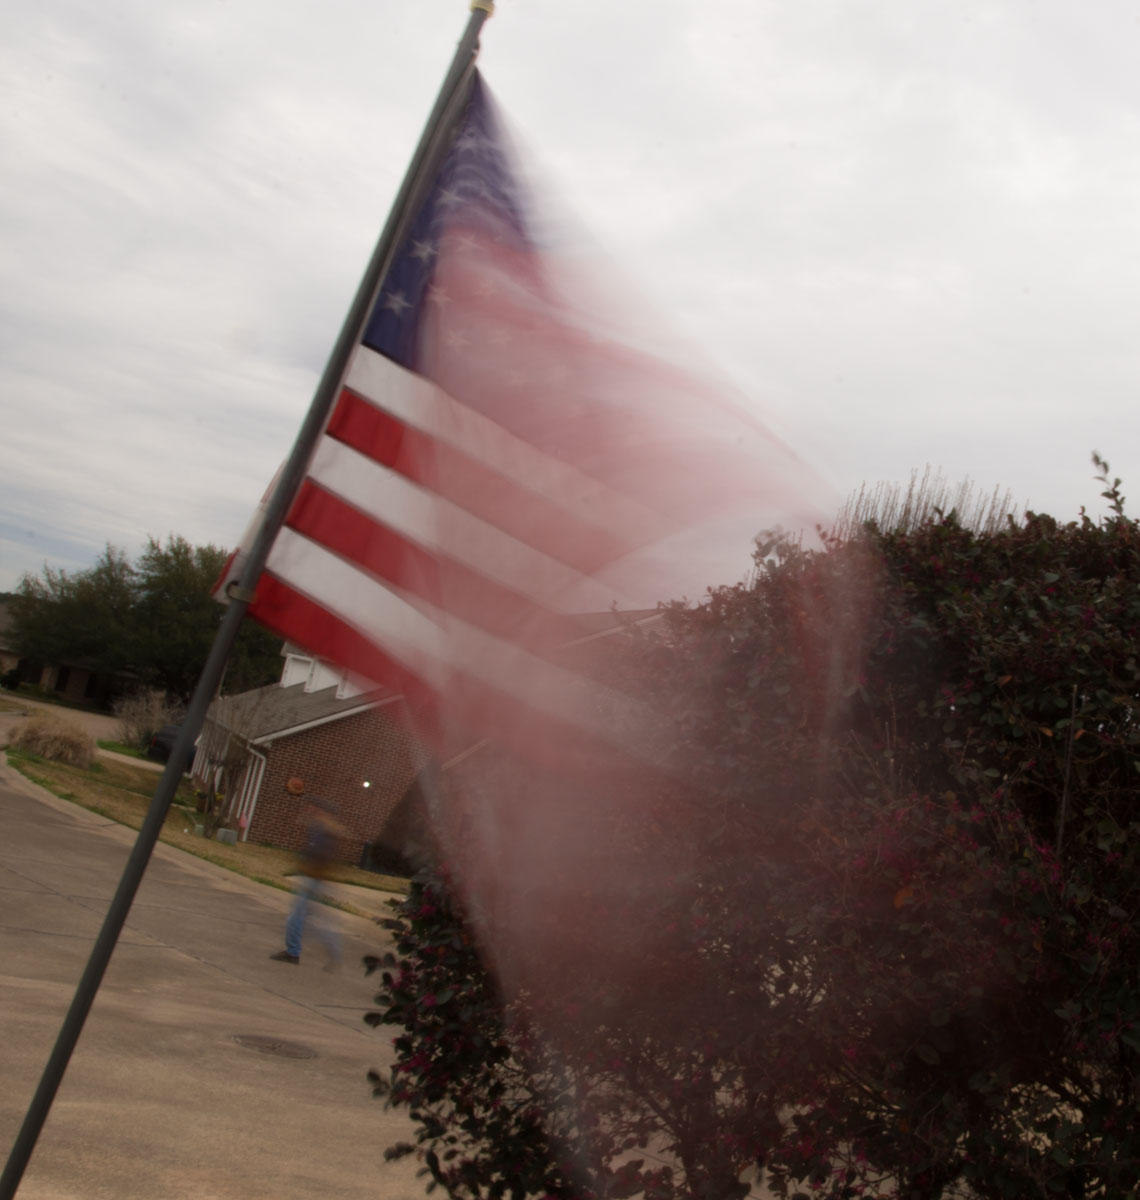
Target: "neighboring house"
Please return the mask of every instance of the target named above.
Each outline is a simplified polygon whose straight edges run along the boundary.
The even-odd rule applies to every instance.
[[[207,714],[191,773],[197,785],[221,795],[222,818],[239,832],[240,839],[300,850],[305,838],[305,805],[285,789],[290,778],[301,778],[306,793],[332,800],[350,833],[343,857],[366,866],[398,868],[428,851],[430,839],[425,835],[426,803],[419,784],[432,759],[408,731],[401,695],[388,690],[361,690],[334,668],[287,644],[281,683],[214,701]],[[601,680],[613,662],[612,635],[622,629],[656,621],[661,614],[655,611],[621,614],[601,613],[567,617],[559,659]],[[498,758],[492,741],[451,746],[438,765],[442,775],[496,774],[498,767],[481,765]]]
[[[17,670],[21,682],[37,685],[45,690],[54,692],[68,700],[100,706],[105,706],[111,697],[121,692],[129,682],[129,677],[100,672],[81,662],[44,664],[21,657],[11,643],[11,617],[8,607],[9,599],[0,596],[0,676]]]
[[[20,666],[23,681],[29,682],[69,700],[105,708],[133,682],[129,676],[102,672],[82,663],[56,663],[43,666],[26,664],[22,659]]]
[[[290,778],[301,778],[306,793],[333,801],[349,834],[342,853],[346,860],[381,867],[397,865],[414,821],[418,792],[415,780],[427,759],[404,727],[401,696],[385,690],[360,691],[331,668],[287,645],[285,666],[280,683],[214,701],[206,716],[191,773],[197,785],[222,794],[222,816],[246,840],[300,850],[306,835],[304,804],[285,789]]]
[[[11,618],[8,609],[8,598],[4,595],[0,600],[0,675],[5,675],[19,666],[20,658],[17,652],[12,648],[10,637]]]

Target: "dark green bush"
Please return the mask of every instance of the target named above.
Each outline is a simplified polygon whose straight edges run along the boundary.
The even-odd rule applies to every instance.
[[[376,1089],[412,1111],[428,1171],[454,1197],[512,1196],[706,1198],[742,1195],[760,1171],[777,1195],[934,1197],[1133,1196],[1140,1176],[1140,664],[1140,532],[1104,468],[1112,516],[1061,524],[1039,513],[985,534],[964,529],[951,514],[900,534],[876,530],[808,553],[784,547],[748,585],[719,590],[697,609],[670,609],[664,632],[629,637],[637,674],[663,701],[685,769],[660,776],[658,796],[637,836],[598,829],[612,862],[635,849],[668,865],[668,887],[581,904],[585,944],[613,945],[613,927],[635,930],[629,967],[584,950],[579,975],[551,973],[551,982],[500,996],[476,952],[475,932],[493,939],[494,923],[467,922],[442,879],[422,879],[391,926],[398,937],[372,1021],[398,1026],[396,1066]]]

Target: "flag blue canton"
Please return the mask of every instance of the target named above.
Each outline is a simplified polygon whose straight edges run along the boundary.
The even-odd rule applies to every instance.
[[[444,304],[447,297],[433,296],[431,283],[445,233],[454,228],[478,234],[504,248],[525,251],[532,249],[520,201],[520,190],[505,152],[502,135],[481,79],[476,76],[467,110],[432,188],[416,215],[380,288],[362,336],[363,345],[414,371],[419,365],[419,332],[425,307],[435,300]]]

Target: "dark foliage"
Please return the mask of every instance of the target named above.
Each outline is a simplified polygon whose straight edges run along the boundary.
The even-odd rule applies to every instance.
[[[1140,655],[1140,526],[1125,516],[1120,486],[1100,463],[1111,516],[1062,524],[1042,514],[981,534],[962,527],[952,513],[903,533],[877,530],[809,552],[771,545],[752,584],[717,591],[699,608],[670,610],[666,631],[635,642],[639,671],[666,703],[686,770],[671,776],[647,837],[664,857],[681,844],[685,863],[645,906],[662,939],[641,945],[636,978],[583,961],[581,974],[546,992],[500,997],[480,961],[471,928],[442,878],[424,878],[389,926],[398,938],[371,1021],[398,1027],[395,1065],[376,1091],[411,1110],[426,1171],[454,1197],[724,1197],[744,1194],[758,1172],[777,1195],[917,1197],[1133,1196],[1140,1176]],[[632,913],[583,905],[584,936]]]
[[[209,595],[226,559],[226,552],[215,545],[194,546],[174,534],[163,543],[152,538],[133,565],[121,551],[109,546],[90,570],[71,573],[46,567],[39,577],[25,576],[10,603],[12,642],[21,656],[37,662],[79,665],[110,675],[124,675],[134,679],[134,685],[158,688],[183,702],[190,696],[221,619],[222,609]],[[279,639],[249,623],[240,633],[227,672],[226,687],[232,693],[272,681],[279,672]]]
[[[394,1041],[400,1062],[388,1078],[370,1072],[375,1095],[411,1108],[413,1119],[418,1121],[426,1166],[434,1184],[444,1183],[451,1195],[483,1195],[485,1184],[495,1196],[565,1195],[530,1077],[515,1059],[504,1038],[501,1001],[482,963],[443,877],[415,879],[397,917],[384,923],[395,936],[397,954],[366,960],[368,971],[381,969],[383,1010],[366,1015],[368,1023],[396,1025],[405,1031]],[[388,1149],[388,1159],[412,1153],[416,1148],[406,1143]],[[479,1158],[482,1147],[490,1148],[493,1166]]]

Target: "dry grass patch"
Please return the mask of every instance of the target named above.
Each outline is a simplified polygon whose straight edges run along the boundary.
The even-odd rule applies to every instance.
[[[148,689],[117,699],[112,708],[119,721],[119,739],[136,752],[146,747],[154,734],[164,726],[181,720],[184,713],[184,708],[169,701],[163,692]]]
[[[53,713],[38,713],[32,717],[14,733],[10,741],[10,746],[18,751],[79,768],[89,768],[94,760],[96,747],[94,737],[77,724]]]
[[[25,754],[9,752],[9,764],[31,780],[57,796],[136,830],[141,826],[158,781],[153,769],[112,760],[100,760],[85,770]],[[255,881],[291,891],[290,877],[298,871],[298,856],[291,851],[246,843],[231,845],[208,840],[194,833],[195,799],[189,782],[180,783],[159,840]],[[352,884],[383,892],[405,892],[406,880],[380,875],[347,866],[339,866],[330,877],[336,882]],[[340,903],[336,905],[363,917],[373,915],[349,904]]]

